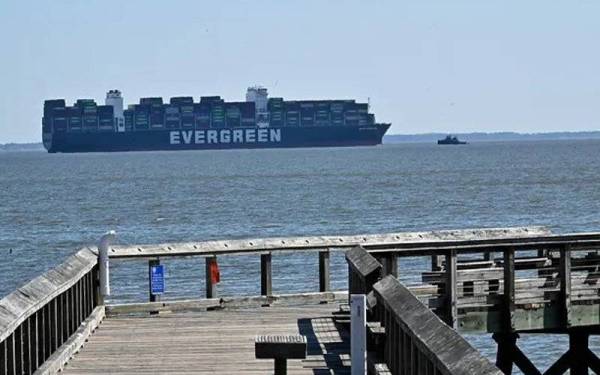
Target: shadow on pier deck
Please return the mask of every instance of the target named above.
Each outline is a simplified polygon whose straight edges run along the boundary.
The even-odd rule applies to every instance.
[[[247,309],[165,314],[151,316],[107,317],[79,353],[75,355],[64,369],[64,374],[97,374],[164,373],[265,374],[273,371],[273,361],[254,359],[254,337],[260,334],[273,334],[277,335],[298,334],[306,336],[308,345],[306,360],[288,360],[288,374],[348,374],[350,369],[349,356],[349,344],[347,332],[334,322],[332,312],[338,309],[337,303],[298,306],[276,306]]]

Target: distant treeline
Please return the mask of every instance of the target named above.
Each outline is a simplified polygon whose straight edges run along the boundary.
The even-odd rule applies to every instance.
[[[40,151],[44,150],[42,143],[10,143],[6,144],[0,144],[0,151]]]
[[[600,131],[587,131],[583,132],[559,132],[537,133],[524,133],[508,132],[486,133],[482,132],[468,133],[452,133],[453,136],[457,136],[460,139],[468,142],[489,141],[525,141],[548,140],[568,140],[591,139],[600,139]],[[444,138],[450,133],[427,133],[423,134],[398,134],[386,135],[384,138],[384,143],[419,142],[435,142],[440,139]]]

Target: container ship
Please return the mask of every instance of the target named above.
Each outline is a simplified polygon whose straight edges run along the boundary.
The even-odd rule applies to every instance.
[[[62,152],[95,152],[208,149],[263,148],[359,146],[381,144],[382,138],[392,124],[375,122],[375,115],[369,112],[369,103],[360,103],[353,100],[301,100],[287,101],[282,98],[268,97],[267,88],[258,86],[248,88],[245,102],[226,102],[219,96],[202,96],[197,103],[193,97],[171,97],[168,104],[160,97],[141,98],[138,104],[129,105],[125,110],[120,90],[111,90],[107,93],[104,105],[99,105],[92,99],[79,99],[71,106],[67,106],[64,99],[45,100],[42,122],[42,135],[44,147],[51,153]]]

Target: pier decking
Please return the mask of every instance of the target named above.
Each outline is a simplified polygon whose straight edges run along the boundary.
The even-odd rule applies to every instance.
[[[182,373],[247,374],[266,374],[273,371],[273,361],[254,359],[254,339],[256,335],[267,334],[283,335],[300,334],[307,338],[308,346],[306,360],[288,360],[288,374],[348,374],[350,369],[348,332],[334,322],[332,312],[338,309],[338,304],[318,304],[299,306],[278,306],[216,311],[165,314],[139,317],[107,317],[82,349],[68,364],[64,371],[66,375],[85,374]]]

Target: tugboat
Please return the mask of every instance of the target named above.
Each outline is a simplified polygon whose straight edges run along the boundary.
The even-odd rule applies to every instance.
[[[439,145],[458,145],[467,144],[467,142],[465,141],[461,141],[455,136],[448,135],[445,139],[438,140],[437,143]]]

